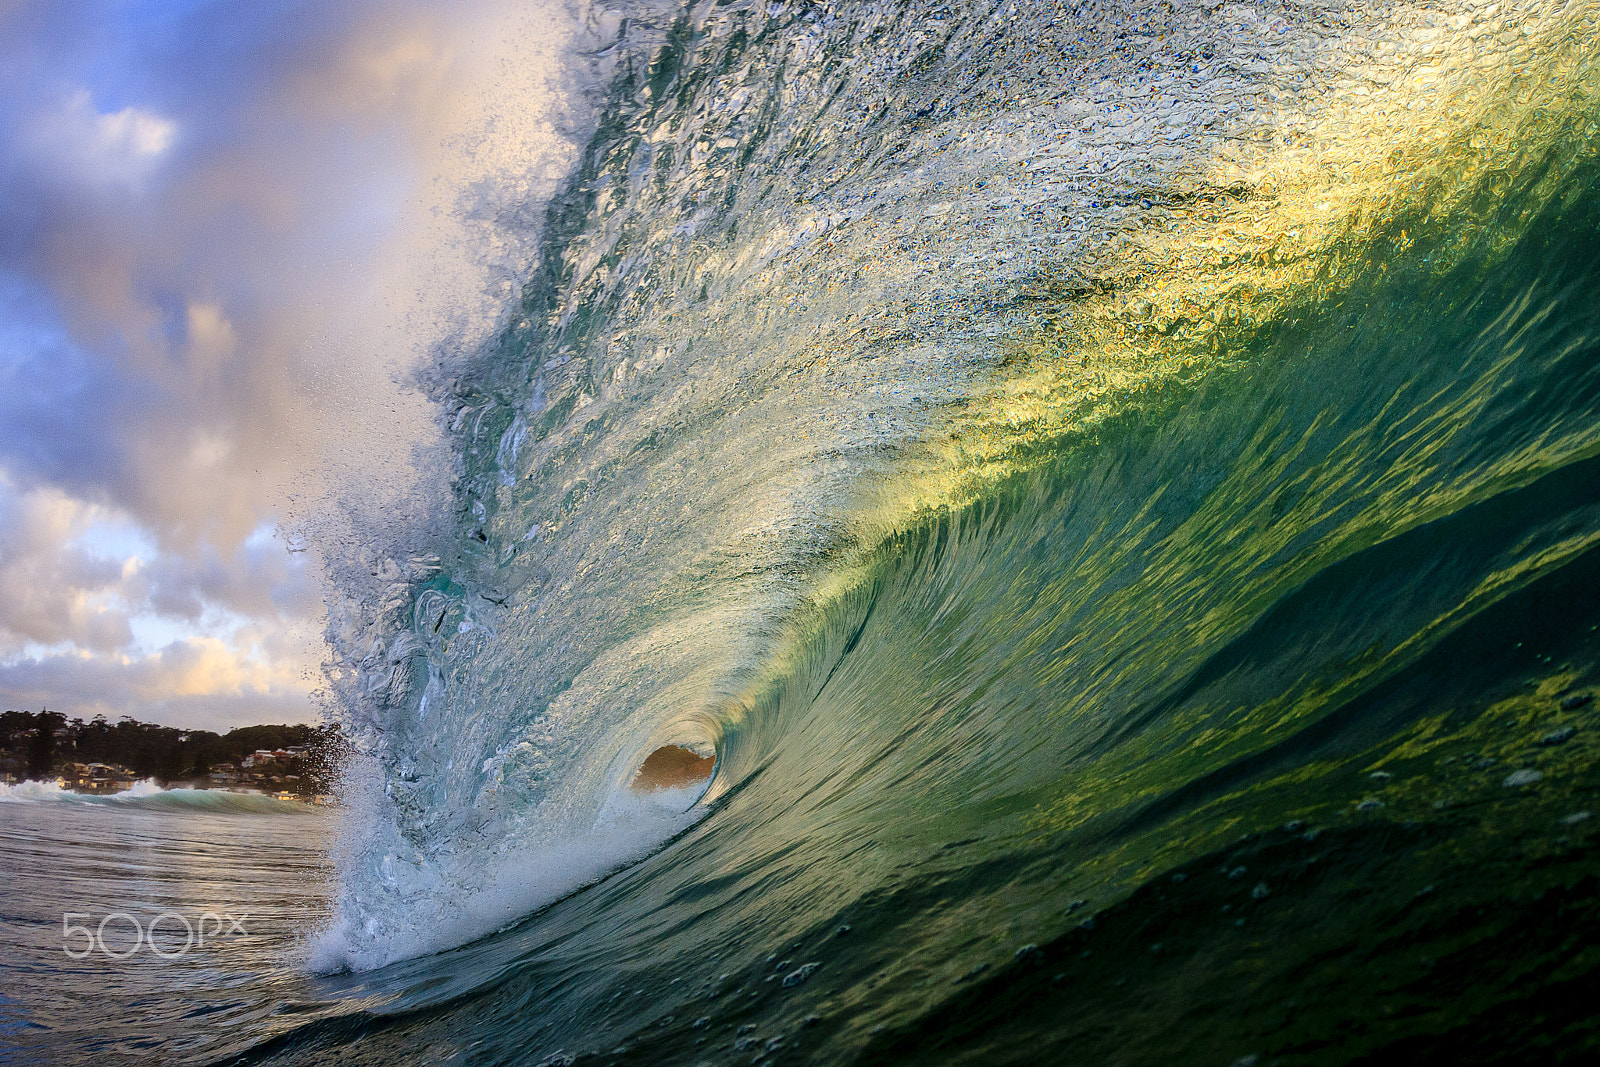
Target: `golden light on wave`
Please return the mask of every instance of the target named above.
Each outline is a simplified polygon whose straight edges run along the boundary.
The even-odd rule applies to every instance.
[[[996,481],[1027,468],[1049,440],[1095,434],[1106,419],[1146,392],[1193,383],[1236,362],[1250,333],[1296,302],[1337,301],[1350,279],[1388,251],[1403,254],[1418,235],[1404,224],[1463,217],[1485,193],[1525,179],[1553,188],[1564,151],[1574,152],[1595,135],[1600,86],[1593,8],[1505,5],[1454,14],[1408,8],[1370,36],[1346,41],[1351,59],[1323,84],[1287,87],[1259,109],[1255,127],[1219,141],[1208,172],[1174,176],[1169,188],[1152,187],[1138,228],[1109,239],[1087,262],[1041,271],[1025,296],[1031,311],[1007,344],[1007,358],[990,389],[952,419],[939,474],[923,486],[922,505],[960,505]],[[1430,266],[1442,273],[1462,250],[1445,245],[1431,252]],[[1516,240],[1514,225],[1497,239]]]
[[[878,308],[814,343],[811,373],[821,382],[841,377],[841,368],[911,346],[918,336],[943,331],[946,346],[1000,354],[972,395],[930,401],[929,436],[913,445],[896,442],[897,477],[855,485],[857,544],[870,545],[930,514],[982,500],[996,485],[1060,454],[1067,441],[1094,442],[1112,420],[1180,397],[1249,360],[1252,340],[1293,307],[1334,308],[1400,260],[1443,275],[1469,254],[1515,243],[1527,218],[1458,225],[1488,211],[1521,181],[1523,204],[1540,203],[1558,183],[1561,167],[1600,135],[1600,63],[1594,2],[1558,5],[1537,2],[1394,7],[1386,17],[1330,30],[1315,55],[1280,52],[1269,70],[1224,99],[1197,82],[1185,103],[1198,117],[1181,142],[1194,151],[1172,166],[1128,155],[1117,168],[1096,171],[1079,147],[1147,142],[1160,127],[1152,111],[1118,116],[1135,91],[1132,83],[1108,89],[1111,111],[1086,98],[1083,125],[1058,124],[1056,143],[1034,142],[1023,159],[992,153],[966,177],[966,192],[988,223],[961,223],[961,193],[939,206],[930,226],[991,236],[988,257],[973,262],[972,277],[986,277],[1019,253],[1005,241],[1022,228],[1004,221],[1010,202],[1049,203],[1063,212],[1053,242],[1003,298],[927,300],[944,318],[917,319],[919,301]],[[867,239],[838,236],[838,255],[879,256],[857,280],[864,305],[892,290],[890,275],[912,292],[929,251],[895,258]],[[839,560],[811,592],[812,604],[829,603],[864,581],[871,568]],[[985,137],[952,121],[948,143],[981,145]],[[786,669],[778,660],[749,689],[750,694]],[[953,294],[964,284],[954,271],[944,278]]]

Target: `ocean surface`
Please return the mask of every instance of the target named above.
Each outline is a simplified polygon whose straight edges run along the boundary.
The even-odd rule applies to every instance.
[[[334,873],[328,854],[336,823],[325,809],[259,796],[184,789],[164,790],[147,781],[122,794],[86,797],[36,783],[0,787],[0,919],[6,950],[0,961],[0,1064],[113,1064],[199,1062],[294,1024],[293,1005],[310,984],[303,962],[310,933],[328,920]]]
[[[280,1064],[1250,1064],[1587,1062],[1600,1042],[1600,708],[1600,7],[1574,3],[731,2],[584,7],[570,75],[593,109],[573,174],[537,217],[538,257],[487,343],[442,349],[420,375],[451,448],[440,512],[320,546],[334,587],[330,688],[358,757],[339,815],[169,811],[37,801],[3,806],[7,844],[65,872],[6,899],[30,951],[6,969],[6,1041],[47,1040],[52,1061]],[[106,904],[257,909],[261,931],[200,961],[139,958],[137,971],[61,962],[66,898],[99,921]],[[705,786],[639,794],[628,787],[646,757],[668,744],[717,760]],[[169,838],[190,843],[119,874],[83,859]],[[194,848],[224,851],[223,886],[183,881]]]

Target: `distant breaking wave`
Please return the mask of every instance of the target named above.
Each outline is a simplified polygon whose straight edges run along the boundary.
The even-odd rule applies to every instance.
[[[232,813],[277,814],[305,810],[304,804],[263,795],[246,794],[224,790],[161,787],[153,778],[136,781],[130,789],[110,794],[84,794],[65,789],[53,782],[26,781],[11,785],[0,784],[0,803],[56,803],[98,806],[119,806],[139,809],[184,811],[188,810]]]

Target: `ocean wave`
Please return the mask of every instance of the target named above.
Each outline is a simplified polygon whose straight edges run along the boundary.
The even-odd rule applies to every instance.
[[[85,794],[66,789],[53,781],[44,782],[29,780],[14,784],[0,784],[0,803],[42,803],[124,807],[149,810],[206,811],[230,813],[279,814],[306,810],[306,805],[261,794],[249,794],[225,790],[163,787],[152,778],[135,781],[129,789],[109,794]]]
[[[333,628],[333,686],[367,770],[355,781],[339,917],[317,956],[321,968],[380,969],[402,988],[493,986],[532,1020],[473,1037],[524,1053],[529,1034],[589,1042],[598,1019],[675,1059],[694,1056],[689,1019],[718,1019],[735,991],[785,1036],[801,1027],[799,988],[851,953],[826,985],[842,1049],[866,1049],[877,1027],[938,1018],[951,987],[1067,926],[1084,900],[1101,905],[1287,819],[1362,818],[1391,802],[1347,794],[1394,761],[1514,751],[1490,720],[1554,728],[1558,696],[1590,685],[1587,610],[1561,601],[1591,575],[1595,530],[1593,374],[1597,79],[1590,5],[1285,7],[1085,4],[1030,18],[1002,5],[726,5],[680,13],[629,4],[608,45],[604,106],[580,167],[545,218],[542,257],[490,345],[443,356],[428,378],[455,453],[451,536],[359,542]],[[648,814],[629,786],[647,755],[670,744],[717,757],[708,788]]]

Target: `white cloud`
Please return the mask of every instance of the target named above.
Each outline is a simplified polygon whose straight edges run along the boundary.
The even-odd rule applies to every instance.
[[[130,106],[112,114],[95,114],[93,121],[92,145],[101,159],[122,162],[151,160],[165,153],[176,138],[177,124],[159,116]],[[92,107],[87,90],[83,90],[73,98],[76,108],[86,112]]]
[[[41,165],[48,171],[93,187],[137,187],[154,173],[178,139],[178,124],[152,111],[129,105],[109,114],[99,111],[88,88],[78,88],[35,117],[31,125],[31,147]]]
[[[123,715],[180,727],[201,727],[221,730],[252,723],[309,721],[315,716],[311,695],[312,679],[306,672],[284,664],[266,665],[214,641],[200,639],[176,643],[144,657],[110,658],[69,651],[0,664],[0,691],[7,694],[5,707],[37,709],[45,706],[85,720],[99,714],[115,720]]]
[[[124,580],[124,562],[86,551],[75,542],[92,524],[98,510],[53,489],[39,489],[19,495],[0,495],[0,654],[14,654],[28,645],[55,646],[63,643],[86,650],[115,651],[130,640],[126,611],[106,596]]]
[[[263,526],[228,555],[204,545],[191,556],[162,550],[154,538],[123,512],[75,499],[49,486],[19,491],[0,475],[0,701],[12,709],[47,705],[74,715],[116,712],[150,719],[178,705],[193,710],[209,699],[236,707],[271,707],[276,717],[309,718],[315,710],[309,695],[319,660],[320,606],[303,563]]]

